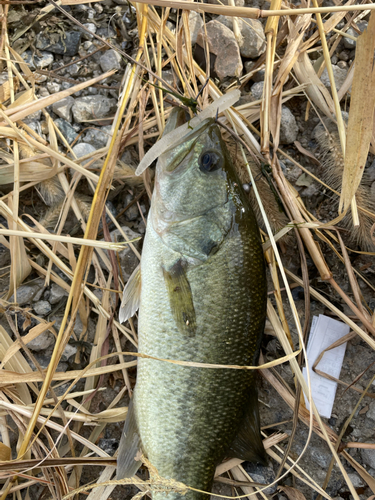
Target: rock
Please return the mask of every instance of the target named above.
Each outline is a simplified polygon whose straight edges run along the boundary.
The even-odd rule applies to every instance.
[[[47,82],[47,88],[49,93],[52,94],[56,93],[60,91],[60,85],[56,82]]]
[[[81,68],[81,66],[77,64],[73,64],[67,69],[69,73],[72,77],[74,77],[78,76]]]
[[[348,69],[344,69],[339,67],[336,65],[332,65],[332,68],[335,81],[336,89],[339,90],[344,82],[346,78],[348,71]],[[325,86],[330,89],[332,87],[331,86],[328,74],[327,69],[325,68],[320,79]]]
[[[117,253],[120,263],[123,275],[124,281],[127,281],[132,273],[139,263],[138,259],[128,244],[124,249]],[[122,226],[122,230],[126,235],[128,239],[133,239],[141,236],[141,235],[133,231],[127,226]],[[110,235],[112,241],[122,242],[125,241],[123,237],[118,229],[111,231]],[[134,243],[135,248],[140,249],[140,240]]]
[[[55,283],[52,283],[51,287],[50,288],[49,302],[53,305],[59,303],[62,298],[68,296],[68,293],[61,287]]]
[[[358,474],[356,473],[348,473],[348,476],[352,483],[355,489],[356,488],[360,488],[364,486],[365,484]],[[347,488],[345,485],[345,490],[347,490]]]
[[[189,27],[191,42],[192,45],[195,45],[197,41],[197,37],[200,30],[203,26],[203,21],[201,16],[198,12],[194,11],[190,11],[189,18]]]
[[[75,31],[65,32],[64,34],[54,33],[49,33],[47,31],[38,34],[36,38],[36,48],[40,50],[47,50],[52,53],[62,55],[73,56],[77,54],[81,39],[81,32]]]
[[[272,466],[264,466],[259,464],[248,462],[244,462],[242,465],[245,470],[250,476],[254,480],[252,481],[267,484],[272,483],[275,479],[275,473]],[[276,484],[264,490],[263,493],[267,495],[272,495],[276,492],[277,488],[277,484]]]
[[[95,152],[96,150],[91,144],[87,144],[87,143],[82,142],[80,143],[75,145],[72,149],[75,154],[78,158],[82,157],[86,155],[89,155]],[[79,164],[84,165],[91,159],[87,159]],[[91,165],[91,166],[95,165],[95,163]]]
[[[96,25],[93,23],[86,23],[82,25],[92,33],[95,34],[97,30]],[[94,37],[86,32],[84,33],[86,37],[92,38]]]
[[[341,69],[348,69],[348,65],[347,62],[343,61],[339,61],[337,64],[337,66]]]
[[[139,211],[136,203],[134,203],[125,213],[127,220],[132,221],[136,221],[139,216]],[[134,197],[130,194],[126,194],[126,195],[124,199],[124,208],[132,201]]]
[[[98,149],[105,147],[107,143],[111,136],[111,126],[105,126],[105,127],[89,129],[84,138],[84,142],[88,143]]]
[[[372,468],[375,468],[375,449],[361,449],[361,453],[362,459],[364,463]],[[372,439],[371,441],[367,441],[373,443],[375,442]]]
[[[43,51],[39,51],[39,55],[30,53],[32,52],[28,50],[22,54],[22,57],[26,63],[30,66],[30,69],[42,69],[52,64],[54,60],[54,56],[51,52]]]
[[[216,56],[217,56],[214,65],[215,72],[220,80],[221,80],[229,76],[235,76],[239,77],[242,73],[243,66],[238,45],[236,40],[232,31],[221,23],[215,20],[213,20],[206,24],[207,40],[210,52]],[[197,44],[203,48],[205,47],[204,36],[204,31],[202,28],[197,35]]]
[[[282,110],[280,128],[280,144],[290,144],[294,142],[297,138],[298,130],[298,126],[295,118],[291,111],[286,106],[282,106]]]
[[[114,438],[110,438],[106,439],[100,439],[98,443],[98,446],[109,455],[113,456],[117,449],[119,444],[119,440]]]
[[[40,300],[34,304],[33,308],[35,312],[38,316],[46,316],[52,310],[51,306],[49,302],[45,300]]]
[[[69,122],[73,121],[72,120],[72,114],[71,110],[75,102],[75,100],[72,96],[68,96],[52,104],[52,109],[55,114],[61,118]]]
[[[348,49],[352,49],[356,47],[356,41],[351,39],[351,38],[344,37],[343,39],[343,43],[344,47]],[[345,32],[349,35],[353,37],[357,38],[358,36],[357,32],[352,28],[350,28]]]
[[[28,124],[38,133],[39,129],[39,127],[38,127],[41,117],[41,110],[38,110],[33,113],[29,114],[23,121]]]
[[[112,27],[109,27],[108,26],[101,28],[97,29],[97,30],[96,34],[101,37],[107,39],[116,37],[116,34]],[[126,3],[126,0],[125,1],[124,3]]]
[[[260,82],[258,82],[252,85],[251,89],[251,93],[253,97],[255,100],[259,100],[262,99],[263,94],[264,82],[262,81]]]
[[[370,419],[375,421],[375,402],[371,402],[369,405],[369,409],[366,413],[366,418]]]
[[[338,55],[338,59],[342,60],[347,62],[349,59],[349,54],[347,50],[345,50],[341,51]]]
[[[31,303],[34,298],[40,290],[42,290],[44,285],[42,281],[40,282],[35,282],[31,284],[22,285],[17,289],[16,296],[16,303],[21,306],[27,304]],[[12,295],[8,302],[15,302],[14,295]]]
[[[67,344],[63,352],[61,357],[61,361],[66,362],[73,356],[75,355],[77,351],[77,347],[70,344]]]
[[[367,182],[369,182],[371,183],[375,181],[375,159],[370,166],[366,168],[365,173]]]
[[[37,352],[42,351],[54,344],[54,337],[49,331],[45,331],[39,335],[34,339],[30,341],[27,345],[30,350]]]
[[[65,120],[60,118],[55,120],[55,123],[69,144],[70,144],[75,140],[78,135],[72,126]],[[59,141],[61,142],[61,140],[59,136],[57,136]]]
[[[121,69],[121,63],[122,59],[120,55],[116,50],[110,49],[102,54],[99,59],[100,65],[104,73],[105,72],[115,69],[117,70]]]
[[[251,19],[237,18],[242,40],[238,41],[240,49],[240,53],[242,57],[251,58],[253,59],[259,57],[266,49],[266,41],[262,25],[260,21]],[[220,22],[233,31],[233,19],[232,17],[220,15],[216,20]]]
[[[92,96],[87,96],[76,99],[74,104],[72,108],[72,111],[75,122],[80,123],[90,120],[99,119],[107,116],[112,107],[114,107],[116,104],[115,100],[105,97],[101,95],[94,95]]]

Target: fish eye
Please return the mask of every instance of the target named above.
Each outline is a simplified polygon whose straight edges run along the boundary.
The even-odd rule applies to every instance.
[[[211,172],[217,170],[222,167],[223,161],[223,157],[218,153],[214,151],[204,151],[200,156],[198,161],[200,170],[203,172]]]

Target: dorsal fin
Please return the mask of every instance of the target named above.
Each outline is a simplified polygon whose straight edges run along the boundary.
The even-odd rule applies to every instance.
[[[141,274],[140,263],[130,277],[125,287],[123,292],[123,296],[119,312],[119,320],[121,324],[133,316],[138,309],[140,304],[141,286]]]

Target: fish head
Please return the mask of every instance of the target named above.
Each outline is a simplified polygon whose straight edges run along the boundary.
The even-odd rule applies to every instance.
[[[237,209],[235,191],[238,184],[232,163],[218,126],[213,119],[206,119],[185,134],[159,157],[156,169],[155,184],[150,215],[150,220],[155,231],[167,246],[184,257],[186,261],[197,264],[204,262],[217,251],[231,229],[235,227],[235,220]]]
[[[159,157],[156,169],[155,188],[153,202],[156,218],[168,224],[198,217],[217,207],[225,205],[228,200],[227,178],[228,154],[219,129],[213,119],[206,119],[193,129],[188,131],[182,138]]]

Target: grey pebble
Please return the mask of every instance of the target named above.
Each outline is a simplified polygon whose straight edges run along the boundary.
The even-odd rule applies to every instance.
[[[128,244],[123,250],[122,250],[117,253],[120,263],[123,275],[124,281],[127,281],[132,273],[140,262]],[[141,236],[140,234],[135,232],[127,226],[122,226],[122,231],[124,232],[128,239],[134,239]],[[111,239],[112,241],[121,242],[125,241],[119,229],[117,229],[110,232]],[[139,250],[141,241],[139,240],[133,243],[134,247]],[[101,264],[104,266],[104,263]]]
[[[49,347],[54,344],[54,337],[49,331],[45,331],[32,340],[27,344],[27,347],[31,350],[36,352],[43,351]]]
[[[78,135],[76,131],[74,129],[70,124],[70,123],[65,120],[61,118],[55,120],[55,123],[58,127],[62,134],[70,145],[74,141]],[[61,140],[59,136],[58,135],[58,139],[61,143]]]
[[[94,95],[92,96],[87,96],[76,99],[74,104],[72,108],[72,112],[74,117],[75,122],[80,123],[91,120],[98,119],[102,118],[108,115],[112,107],[116,106],[116,100],[108,98],[101,95]]]
[[[239,44],[241,57],[244,57],[253,59],[258,57],[266,51],[266,41],[263,29],[263,26],[260,21],[253,19],[247,19],[237,18],[240,32],[242,36],[242,39]],[[233,19],[232,17],[220,15],[216,20],[220,22],[233,31]]]
[[[252,481],[267,484],[272,483],[275,479],[275,472],[271,466],[265,466],[258,464],[248,462],[244,462],[243,466],[245,470],[250,476],[254,480]],[[272,495],[276,492],[277,488],[277,484],[276,484],[264,490],[263,493],[267,495]]]
[[[95,152],[97,150],[91,144],[87,144],[87,143],[82,142],[80,143],[75,145],[72,149],[75,154],[78,158],[88,155]],[[86,161],[81,162],[81,165],[85,165],[86,163],[90,161],[90,159],[84,160]],[[94,164],[90,165],[93,166]]]
[[[31,51],[27,51],[21,55],[26,63],[30,66],[30,69],[42,69],[47,67],[53,63],[54,57],[52,53],[43,50],[38,52],[38,56],[37,54],[32,55]]]
[[[282,106],[281,120],[280,127],[280,144],[290,144],[294,142],[297,138],[298,132],[298,126],[296,120],[294,116],[288,107]]]
[[[99,128],[93,128],[89,129],[84,138],[85,142],[90,144],[97,149],[102,148],[106,146],[108,141],[111,137],[111,126],[107,126]]]
[[[61,287],[55,283],[52,283],[51,287],[50,288],[49,302],[53,305],[59,303],[62,298],[68,296],[68,293]]]
[[[61,87],[60,86],[57,82],[47,82],[47,88],[49,93],[52,94],[59,92]]]
[[[363,462],[370,467],[375,469],[375,449],[361,449],[361,454]],[[371,440],[373,441],[368,441],[372,443],[375,441]]]
[[[22,285],[17,289],[16,294],[16,300],[17,304],[21,305],[30,304],[38,292],[43,289],[44,284],[41,280],[41,282],[36,282],[29,284]],[[8,302],[15,302],[14,295],[12,295]]]
[[[254,83],[251,88],[251,93],[255,100],[259,100],[262,99],[264,84],[264,82],[263,81],[259,81],[261,82]]]
[[[189,28],[191,41],[192,45],[196,45],[198,33],[203,26],[203,20],[201,16],[198,12],[192,11],[190,11],[189,18]]]
[[[100,56],[99,62],[103,72],[106,72],[115,69],[117,70],[121,69],[121,62],[122,58],[118,52],[112,49],[110,49]]]
[[[67,344],[63,352],[61,357],[61,361],[65,361],[64,362],[68,361],[71,357],[75,355],[77,351],[77,347],[70,344]]]
[[[75,31],[71,31],[69,32],[65,32],[63,36],[56,33],[47,34],[47,32],[44,32],[37,35],[36,40],[36,48],[40,50],[47,50],[55,54],[70,56],[74,56],[78,52],[78,48],[81,40],[81,32]]]
[[[52,104],[52,109],[55,114],[61,118],[69,122],[73,121],[72,120],[72,114],[71,110],[75,102],[75,100],[72,96],[68,96]]]
[[[33,308],[35,312],[38,316],[46,316],[52,309],[51,305],[48,301],[44,300],[40,300],[33,305]]]

